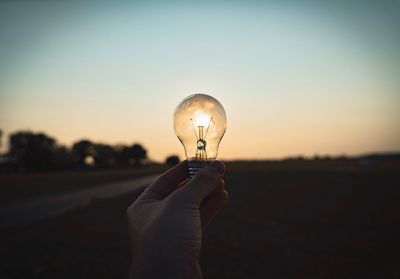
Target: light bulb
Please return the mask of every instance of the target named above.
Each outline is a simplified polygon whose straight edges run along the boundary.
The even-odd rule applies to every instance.
[[[225,111],[220,102],[211,96],[204,94],[195,94],[185,98],[177,107],[174,114],[174,127],[176,135],[183,145],[189,166],[189,172],[191,176],[195,175],[201,168],[217,158],[219,144],[226,130],[227,124]]]

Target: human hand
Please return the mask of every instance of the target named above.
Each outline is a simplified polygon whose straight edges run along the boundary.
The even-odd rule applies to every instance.
[[[214,161],[207,167],[199,171],[197,175],[189,180],[188,167],[186,160],[163,174],[152,184],[138,198],[127,210],[130,239],[132,244],[133,257],[131,269],[131,278],[201,278],[202,274],[198,262],[202,239],[202,232],[224,205],[228,198],[228,194],[224,187],[223,177],[225,170],[224,164],[219,161]]]

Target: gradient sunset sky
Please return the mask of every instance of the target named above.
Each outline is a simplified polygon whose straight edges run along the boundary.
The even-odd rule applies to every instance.
[[[303,155],[308,156],[319,155],[356,154],[379,151],[400,151],[400,1],[337,1],[333,4],[320,4],[310,1],[142,1],[1,1],[0,6],[0,128],[6,133],[27,129],[37,132],[45,132],[67,145],[84,138],[109,144],[141,142],[148,150],[150,158],[162,161],[167,155],[178,154],[183,158],[183,150],[173,131],[172,116],[176,105],[186,96],[195,93],[205,93],[214,96],[225,106],[229,125],[220,149],[220,159],[256,159]]]

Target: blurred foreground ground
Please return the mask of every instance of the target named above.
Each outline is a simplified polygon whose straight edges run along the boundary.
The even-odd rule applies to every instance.
[[[227,164],[226,184],[230,194],[230,200],[227,206],[209,227],[205,235],[201,258],[201,265],[206,278],[400,278],[400,169],[398,164],[378,167],[362,166],[357,164],[336,162],[314,163],[307,162],[292,164],[288,163],[240,162]],[[125,211],[128,206],[140,193],[131,193],[109,200],[96,200],[89,206],[51,219],[27,226],[2,229],[0,241],[0,278],[126,278],[130,258]]]

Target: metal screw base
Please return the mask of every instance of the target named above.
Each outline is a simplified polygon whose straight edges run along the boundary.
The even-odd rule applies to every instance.
[[[192,159],[194,160],[189,160],[188,163],[189,169],[189,173],[191,178],[197,174],[199,170],[200,170],[210,164],[213,160],[198,160]]]

